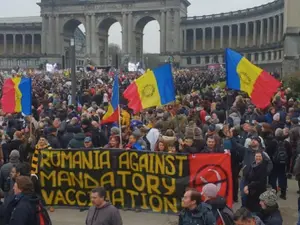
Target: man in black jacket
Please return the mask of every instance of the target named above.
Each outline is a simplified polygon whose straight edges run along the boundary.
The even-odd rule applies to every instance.
[[[34,194],[34,189],[33,184],[30,178],[25,176],[20,176],[16,178],[16,182],[14,185],[14,191],[15,197],[9,202],[4,214],[4,220],[5,224],[10,225],[32,225],[37,224],[36,206],[39,200]]]

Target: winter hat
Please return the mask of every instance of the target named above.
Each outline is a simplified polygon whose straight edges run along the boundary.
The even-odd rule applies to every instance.
[[[20,154],[18,150],[12,150],[9,156],[10,159],[12,160],[16,160],[20,158]]]
[[[265,206],[275,206],[277,203],[277,198],[276,191],[273,189],[269,190],[268,190],[261,194],[259,198],[262,201],[267,205]]]
[[[206,197],[211,198],[215,198],[217,196],[218,192],[217,186],[216,185],[212,183],[209,183],[205,185],[202,190],[202,195],[204,195]]]
[[[111,130],[111,135],[119,135],[120,133],[120,131],[118,127],[112,127]]]

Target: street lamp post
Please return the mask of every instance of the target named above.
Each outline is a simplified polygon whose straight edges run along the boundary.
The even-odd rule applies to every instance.
[[[71,70],[71,77],[72,95],[72,104],[75,105],[76,105],[76,89],[77,85],[76,78],[76,62],[75,45],[75,40],[76,39],[72,38],[70,40],[70,50]]]

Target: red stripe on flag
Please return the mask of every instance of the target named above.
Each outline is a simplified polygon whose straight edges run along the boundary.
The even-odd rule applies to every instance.
[[[253,90],[251,94],[251,99],[252,103],[258,107],[263,109],[267,107],[270,103],[272,98],[277,91],[278,88],[280,87],[281,83],[264,70],[257,79],[253,87]]]
[[[143,108],[140,97],[138,90],[138,88],[135,82],[132,82],[124,92],[123,95],[128,101],[128,107],[134,110],[135,113],[141,111]]]
[[[15,112],[16,102],[15,97],[16,91],[14,85],[15,85],[12,79],[6,79],[3,86],[3,95],[1,100],[2,108],[3,112],[8,113],[13,113]]]
[[[112,114],[106,119],[101,121],[101,124],[112,123],[118,121],[119,112],[118,114],[119,111],[118,108],[117,110],[112,113],[114,114]]]

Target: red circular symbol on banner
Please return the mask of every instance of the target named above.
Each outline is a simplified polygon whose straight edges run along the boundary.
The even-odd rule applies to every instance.
[[[218,190],[218,195],[225,197],[227,197],[229,193],[229,177],[228,173],[221,167],[222,166],[209,164],[203,166],[199,168],[192,180],[191,185],[191,187],[197,189],[197,191],[202,192],[202,190],[203,186],[209,183],[213,183],[217,186]]]

